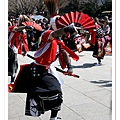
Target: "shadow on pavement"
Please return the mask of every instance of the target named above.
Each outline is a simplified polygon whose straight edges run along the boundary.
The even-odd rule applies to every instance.
[[[95,63],[85,63],[85,64],[78,66],[71,65],[74,67],[72,68],[90,68],[95,66]]]
[[[101,85],[101,87],[112,87],[112,81],[100,80],[98,81],[91,81],[89,82]]]
[[[86,56],[84,55],[77,55],[80,57]]]

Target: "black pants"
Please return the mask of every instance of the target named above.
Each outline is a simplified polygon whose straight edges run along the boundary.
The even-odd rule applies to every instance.
[[[15,85],[14,92],[21,93],[34,93],[36,92],[44,95],[46,94],[47,96],[49,92],[49,95],[51,95],[55,94],[59,92],[61,92],[61,86],[59,82],[56,77],[51,74],[48,73],[46,69],[42,66],[41,66],[34,64],[25,64],[20,66],[20,70],[17,77],[16,76]]]
[[[14,82],[14,79],[16,75],[18,68],[18,62],[17,57],[17,53],[13,53],[15,52],[9,47],[8,48],[8,76],[11,76],[11,82]]]
[[[18,74],[17,78],[15,82],[15,87],[13,92],[20,93],[27,93],[26,104],[25,115],[34,116],[39,116],[45,112],[46,111],[50,110],[52,111],[51,114],[52,117],[55,117],[57,113],[60,110],[61,106],[62,101],[63,103],[62,97],[62,93],[61,86],[59,82],[56,77],[49,73],[48,72],[46,68],[45,70],[45,67],[32,63],[30,64],[21,65],[20,67],[20,70]]]

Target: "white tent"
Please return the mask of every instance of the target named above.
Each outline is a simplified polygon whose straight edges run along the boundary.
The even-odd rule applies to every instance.
[[[43,19],[41,20],[45,19],[43,18],[48,19],[40,15],[33,15],[31,16],[34,20],[38,20]]]

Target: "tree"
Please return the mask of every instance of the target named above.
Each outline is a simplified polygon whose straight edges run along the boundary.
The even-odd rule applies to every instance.
[[[99,14],[103,11],[107,10],[111,10],[112,12],[112,0],[68,0],[70,1],[66,0],[60,0],[60,4],[59,9],[60,7],[59,14],[62,15],[71,11],[81,11],[93,17],[97,16]],[[44,0],[8,0],[8,16],[13,16],[13,15],[17,17],[20,14],[41,14],[46,17],[47,15],[48,17],[48,12],[46,7],[44,3]],[[44,15],[43,13],[44,11]],[[99,4],[100,3],[102,4]]]
[[[38,0],[8,0],[8,16],[9,16],[13,15],[17,17],[19,14],[33,14],[35,9],[36,8],[37,8],[37,12],[41,11],[42,8],[43,10],[45,6],[43,6],[42,2],[44,1]]]
[[[112,0],[70,0],[68,4],[69,5],[67,5],[63,8],[60,10],[65,13],[72,11],[81,11],[87,14],[92,17],[95,17],[99,15],[99,13],[100,15],[102,11],[105,10],[107,11],[108,10],[112,11]]]

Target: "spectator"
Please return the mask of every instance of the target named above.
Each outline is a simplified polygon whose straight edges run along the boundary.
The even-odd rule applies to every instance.
[[[102,25],[103,31],[106,32],[104,33],[108,35],[110,32],[110,27],[108,21],[104,20],[103,27]]]

